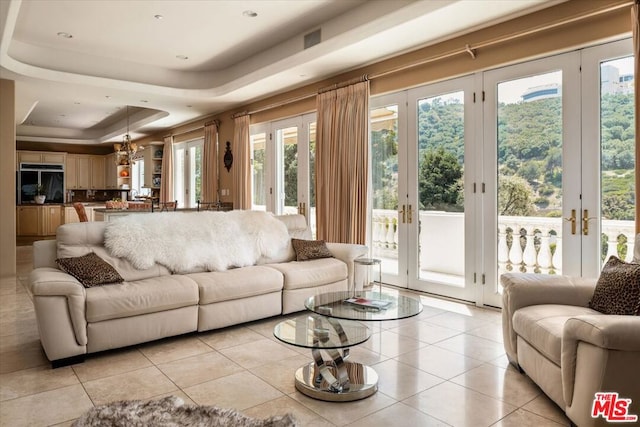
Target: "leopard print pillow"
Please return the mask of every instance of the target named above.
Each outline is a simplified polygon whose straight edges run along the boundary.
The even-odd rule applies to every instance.
[[[590,308],[606,314],[631,315],[640,315],[640,264],[627,263],[612,255],[603,268],[595,288],[594,294],[589,304]]]
[[[73,276],[87,288],[94,286],[115,283],[120,283],[124,280],[114,268],[94,253],[91,252],[83,256],[68,258],[60,258],[55,260],[61,270]]]
[[[328,249],[324,240],[305,240],[292,238],[291,240],[298,261],[303,261],[316,259],[334,257]]]

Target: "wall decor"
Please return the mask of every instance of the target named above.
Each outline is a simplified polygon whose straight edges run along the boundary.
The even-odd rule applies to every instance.
[[[231,148],[230,143],[228,140],[226,143],[226,147],[224,156],[223,161],[224,159],[224,165],[228,172],[230,171],[233,161],[233,157]]]

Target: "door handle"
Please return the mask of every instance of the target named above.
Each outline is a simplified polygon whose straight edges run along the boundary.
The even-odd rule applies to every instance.
[[[399,211],[399,212],[402,216],[402,223],[406,223],[406,214],[405,205],[402,205],[402,210]]]
[[[587,235],[589,234],[589,221],[593,219],[596,219],[596,217],[589,217],[587,208],[583,210],[582,223],[582,234],[586,236]]]
[[[408,205],[408,223],[411,224],[412,222],[412,206],[410,205]]]
[[[571,222],[571,234],[574,235],[576,234],[576,209],[572,209],[571,212],[571,217],[567,218],[564,218],[564,220]]]

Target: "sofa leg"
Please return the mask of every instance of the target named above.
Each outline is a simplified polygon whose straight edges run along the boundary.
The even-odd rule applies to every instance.
[[[79,363],[83,363],[85,360],[85,355],[80,355],[76,356],[73,356],[68,358],[60,359],[55,360],[51,362],[52,369],[56,369],[62,367],[68,366]]]

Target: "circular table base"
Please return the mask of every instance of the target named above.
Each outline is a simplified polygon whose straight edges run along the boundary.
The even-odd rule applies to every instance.
[[[378,377],[377,373],[370,367],[359,363],[351,362],[345,362],[350,384],[348,390],[337,391],[331,390],[328,383],[321,378],[318,385],[315,380],[320,374],[314,362],[301,367],[296,371],[295,378],[295,385],[297,390],[310,397],[320,400],[338,402],[343,402],[363,399],[372,395],[377,391]],[[330,367],[331,370],[335,377],[335,367]]]

